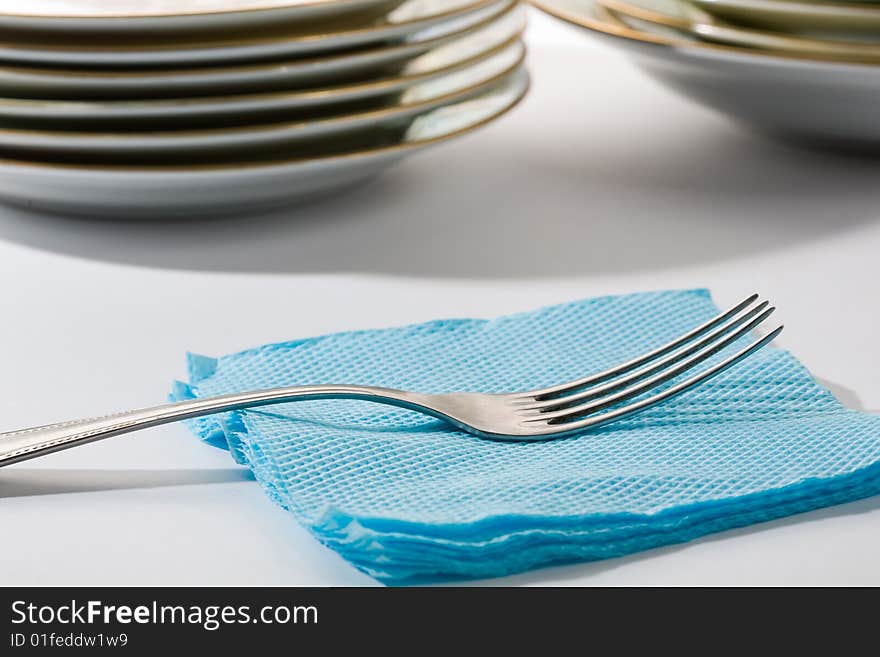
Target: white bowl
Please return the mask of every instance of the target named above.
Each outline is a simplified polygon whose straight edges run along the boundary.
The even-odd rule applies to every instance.
[[[548,13],[577,26],[629,53],[642,69],[668,87],[763,133],[809,145],[880,153],[880,66],[826,61],[788,55],[764,54],[746,49],[700,42],[680,32],[652,24],[621,20],[606,12],[593,0],[532,0],[534,4]]]

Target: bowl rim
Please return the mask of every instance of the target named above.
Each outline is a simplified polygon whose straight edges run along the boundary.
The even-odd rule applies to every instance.
[[[692,0],[695,5],[701,6],[714,5],[740,9],[753,9],[794,14],[805,14],[830,16],[840,16],[841,13],[845,14],[844,18],[855,18],[869,16],[873,19],[880,19],[880,7],[848,2],[825,2],[821,0],[811,0],[807,2],[797,0]]]
[[[797,56],[815,57],[819,59],[847,63],[880,63],[880,43],[863,43],[821,39],[800,35],[792,35],[765,30],[751,28],[720,21],[704,10],[693,7],[701,17],[675,16],[661,10],[644,6],[640,0],[596,0],[598,4],[613,13],[625,15],[640,20],[689,32],[699,38],[701,29],[719,29],[742,35],[746,38],[750,36],[791,43],[802,49],[815,48],[816,51],[807,53],[783,46],[767,45],[766,52],[783,54],[789,52]],[[732,40],[728,43],[734,47],[756,50],[761,48]],[[691,3],[678,0],[671,0],[679,5],[688,5]],[[727,43],[720,40],[711,40],[706,43]],[[831,49],[821,51],[829,43]]]
[[[658,48],[670,48],[680,52],[715,55],[725,55],[734,59],[759,61],[778,65],[833,68],[837,70],[844,69],[867,71],[875,69],[880,73],[880,66],[874,62],[845,61],[800,54],[778,52],[704,42],[684,38],[678,39],[641,31],[621,23],[615,24],[561,8],[557,5],[556,0],[528,0],[533,6],[546,13],[565,22],[593,32],[623,41],[634,42]],[[597,0],[588,0],[592,6],[602,7]]]

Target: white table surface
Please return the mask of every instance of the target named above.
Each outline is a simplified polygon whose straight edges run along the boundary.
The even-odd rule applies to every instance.
[[[674,287],[708,286],[722,306],[758,289],[775,301],[788,328],[781,341],[852,407],[880,410],[878,274],[880,270],[880,162],[809,153],[762,140],[659,87],[620,56],[547,17],[533,14],[528,36],[534,84],[530,96],[513,114],[490,127],[405,162],[375,183],[320,205],[241,219],[162,224],[75,220],[0,209],[0,391],[3,401],[0,428],[8,429],[161,402],[172,378],[183,378],[186,350],[217,355],[268,342],[342,330],[393,325],[451,316],[492,316],[591,295]],[[177,424],[87,446],[0,470],[1,584],[255,584],[368,585],[376,583],[311,538],[221,451],[202,444]],[[555,568],[494,580],[498,584],[880,584],[880,500],[867,500],[619,559]]]

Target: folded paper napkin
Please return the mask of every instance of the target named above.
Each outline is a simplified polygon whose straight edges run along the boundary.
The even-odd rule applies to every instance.
[[[843,408],[788,352],[767,347],[749,359],[690,392],[627,419],[572,438],[530,443],[496,442],[479,439],[422,414],[361,401],[309,401],[217,415],[193,421],[190,426],[203,440],[228,449],[237,462],[250,468],[268,495],[322,541],[359,569],[387,583],[498,576],[550,564],[607,558],[692,539],[710,533],[880,493],[880,418]],[[190,384],[177,383],[172,397],[181,399],[283,385],[330,383],[370,384],[429,392],[461,390],[496,392],[534,389],[580,377],[624,361],[672,339],[719,313],[705,289],[596,298],[491,320],[446,320],[399,328],[351,332],[264,346],[220,358],[190,356]]]

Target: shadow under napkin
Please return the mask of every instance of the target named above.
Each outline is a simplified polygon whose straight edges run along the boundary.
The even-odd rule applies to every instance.
[[[634,416],[578,437],[538,443],[493,443],[459,432],[417,413],[354,401],[303,402],[200,419],[191,424],[198,436],[230,450],[237,461],[248,466],[271,498],[356,567],[387,583],[499,576],[551,564],[614,557],[880,493],[880,418],[846,409],[786,351],[766,349],[695,390]],[[458,389],[493,392],[530,389],[570,380],[623,361],[668,341],[718,313],[705,289],[596,298],[491,320],[447,320],[401,328],[340,334],[265,346],[221,358],[191,357],[190,384],[178,384],[175,395],[180,398],[270,386],[344,381],[434,392]]]

